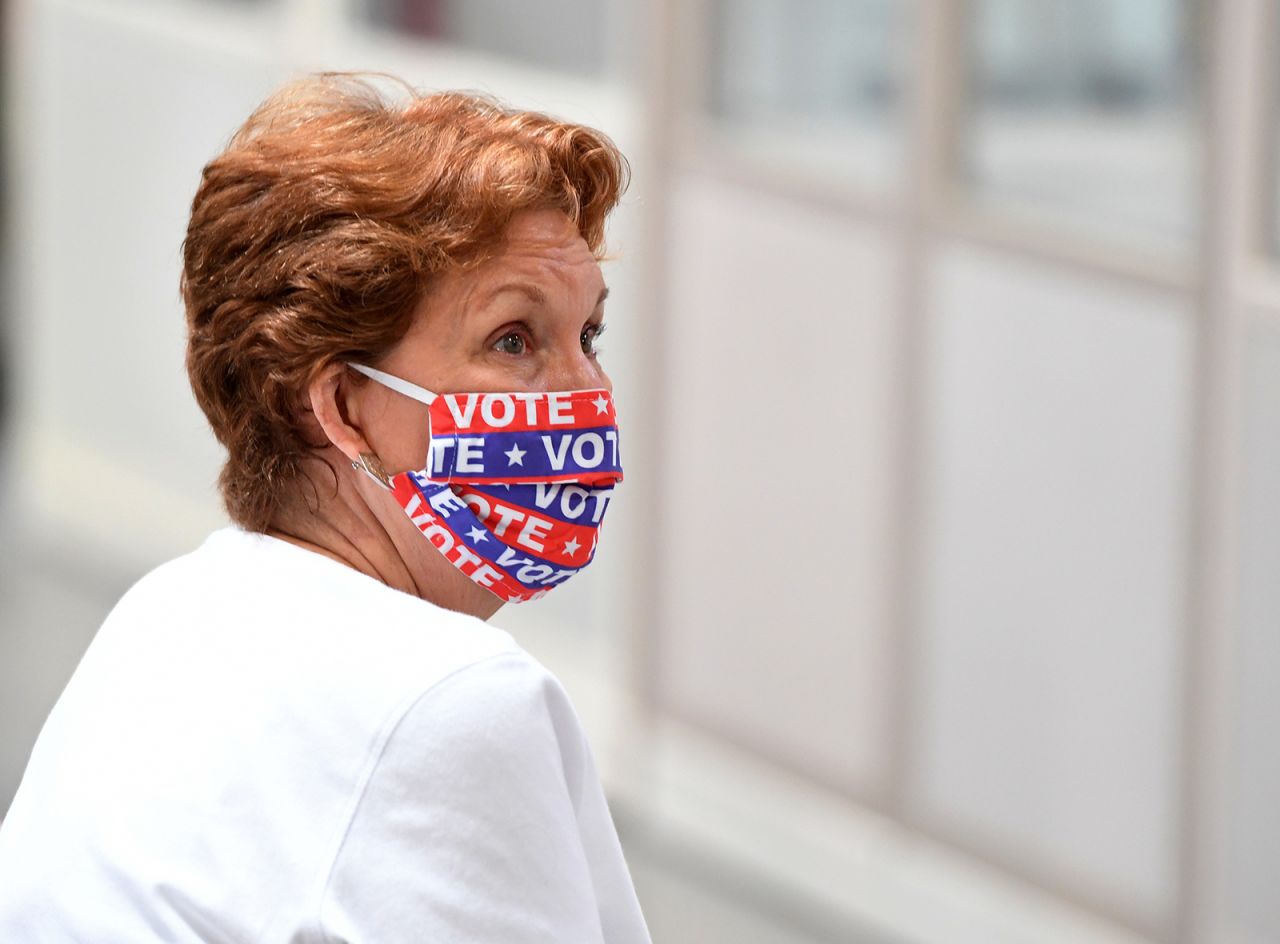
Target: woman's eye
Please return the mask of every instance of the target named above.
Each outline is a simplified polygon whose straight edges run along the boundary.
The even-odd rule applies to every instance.
[[[494,349],[504,353],[516,355],[525,353],[526,349],[526,344],[525,339],[521,334],[514,332],[509,332],[501,337],[494,345]]]
[[[581,335],[581,344],[583,352],[590,356],[595,356],[601,353],[600,349],[597,345],[599,338],[603,333],[605,329],[605,325],[601,323],[599,324],[590,324],[585,327]]]

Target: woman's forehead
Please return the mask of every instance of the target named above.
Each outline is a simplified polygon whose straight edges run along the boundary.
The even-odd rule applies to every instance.
[[[504,233],[504,242],[480,269],[491,268],[501,269],[503,265],[525,261],[535,264],[540,262],[564,265],[578,265],[590,267],[596,260],[587,243],[567,215],[559,211],[538,210],[525,212],[514,217]]]
[[[583,238],[566,215],[558,211],[534,211],[515,218],[507,230],[504,244],[495,254],[469,272],[472,291],[487,295],[499,293],[510,282],[523,280],[537,284],[548,280],[565,283],[567,287],[598,291],[603,285],[603,278],[598,261]]]

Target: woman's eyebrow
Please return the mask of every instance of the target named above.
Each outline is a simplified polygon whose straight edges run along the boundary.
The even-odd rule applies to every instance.
[[[503,292],[512,291],[522,293],[532,302],[539,305],[547,305],[547,296],[542,289],[531,283],[507,283],[495,289],[487,295],[486,301],[491,300]],[[604,286],[596,303],[596,308],[608,297],[610,290],[608,286]]]
[[[539,287],[531,283],[509,283],[498,287],[486,295],[486,301],[491,300],[504,292],[513,291],[524,294],[529,300],[536,304],[547,305],[547,296]]]

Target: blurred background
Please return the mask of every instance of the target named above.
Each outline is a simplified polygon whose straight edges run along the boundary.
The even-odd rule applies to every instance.
[[[8,806],[41,723],[108,608],[139,575],[225,523],[213,488],[221,457],[184,381],[178,250],[201,168],[260,100],[286,78],[318,69],[384,69],[424,88],[472,88],[606,130],[632,159],[635,183],[612,223],[607,363],[622,407],[628,474],[593,573],[538,604],[495,617],[563,679],[587,725],[655,941],[1275,944],[1280,926],[1280,398],[1280,0],[111,0],[0,0],[4,14],[0,280],[0,813]]]

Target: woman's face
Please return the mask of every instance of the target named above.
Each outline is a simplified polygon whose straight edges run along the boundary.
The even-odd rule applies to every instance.
[[[419,303],[409,332],[379,367],[436,393],[574,390],[612,387],[595,354],[595,340],[601,329],[606,289],[599,264],[567,215],[557,210],[529,210],[513,217],[503,251],[473,269],[447,271]],[[366,437],[390,474],[423,467],[429,440],[426,406],[374,383],[361,388],[361,411]]]

